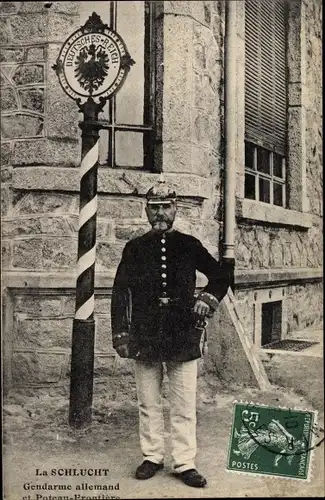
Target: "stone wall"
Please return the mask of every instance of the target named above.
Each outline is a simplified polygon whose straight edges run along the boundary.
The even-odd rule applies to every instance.
[[[77,194],[57,193],[52,192],[46,193],[31,191],[27,193],[20,190],[14,192],[13,201],[7,216],[3,216],[2,231],[4,248],[3,261],[3,269],[14,271],[27,270],[40,272],[49,271],[68,272],[73,274],[76,261],[77,249],[78,208],[79,200]],[[123,247],[129,239],[145,233],[149,228],[145,213],[145,203],[143,198],[134,196],[117,197],[105,195],[100,195],[98,205],[96,271],[101,272],[114,271],[119,261]],[[178,217],[174,226],[185,231],[190,232],[201,238],[213,242],[212,229],[200,219],[203,215],[202,203],[196,203],[191,200],[180,200]]]
[[[5,366],[7,381],[17,388],[26,386],[55,388],[64,391],[68,382],[69,356],[74,308],[79,200],[79,179],[77,168],[80,163],[81,140],[78,122],[81,118],[76,105],[62,90],[52,66],[55,62],[63,41],[79,26],[79,2],[53,2],[50,9],[45,9],[42,2],[2,2],[0,8],[1,37],[2,133],[1,160],[2,188],[2,224],[3,286],[7,288],[5,315]],[[161,168],[180,196],[176,227],[200,238],[214,255],[218,255],[219,222],[213,218],[219,202],[221,131],[220,93],[222,77],[222,38],[218,34],[222,19],[217,2],[165,2],[162,8],[157,8],[157,25],[163,25],[157,39],[157,49],[164,63],[164,69],[157,81],[157,121],[161,123]],[[111,348],[109,306],[112,279],[126,241],[148,230],[144,207],[144,193],[158,178],[157,174],[118,169],[110,172],[103,166],[99,172],[99,190],[96,267],[96,346],[95,377],[101,383],[111,373],[115,357]],[[121,361],[119,371],[129,372]]]
[[[206,177],[210,180],[211,190],[205,202],[205,219],[215,227],[215,214],[219,211],[220,199],[221,171],[223,165],[222,146],[222,104],[221,99],[223,75],[223,40],[221,35],[224,16],[220,6],[222,2],[202,1],[185,2],[181,1],[164,1],[164,46],[163,133],[163,170],[168,172],[191,173]]]
[[[254,287],[267,290],[277,286],[284,286],[286,290],[284,300],[287,316],[284,334],[313,326],[320,326],[322,319],[322,287],[320,283],[310,280],[295,282],[290,280],[292,270],[310,271],[311,275],[319,270],[320,277],[323,260],[322,211],[322,68],[322,37],[321,33],[322,11],[322,2],[318,0],[293,0],[289,5],[288,63],[289,67],[289,120],[290,124],[288,169],[289,195],[289,207],[296,210],[275,209],[265,204],[261,207],[251,205],[250,209],[238,209],[235,251],[236,269],[258,274],[262,270],[269,270],[269,279],[262,284],[257,279],[250,289],[237,291],[238,308],[248,333],[253,339],[254,329]],[[244,206],[243,194],[244,190],[243,167],[244,163],[243,140],[243,131],[241,115],[243,111],[243,89],[238,87],[238,124],[237,181],[238,205]],[[238,75],[242,75],[244,14],[244,3],[240,3],[237,8],[238,64]],[[277,270],[284,271],[280,283]],[[298,175],[297,179],[292,178],[293,171]],[[299,213],[302,224],[299,228]],[[307,203],[303,202],[306,195]]]
[[[262,304],[267,302],[278,301],[282,301],[281,338],[292,337],[293,339],[298,332],[305,331],[304,337],[307,338],[313,335],[313,331],[322,329],[323,319],[323,311],[320,306],[323,300],[323,287],[321,282],[313,282],[291,284],[287,282],[277,287],[272,286],[261,288],[244,288],[236,290],[235,295],[237,308],[237,312],[240,318],[246,333],[252,342],[259,346],[261,342],[262,312]]]
[[[321,0],[293,0],[290,5],[288,45],[289,97],[291,114],[299,111],[299,120],[290,120],[288,171],[289,197],[303,197],[301,185],[297,185],[291,171],[297,172],[305,184],[306,194],[308,202],[305,210],[313,215],[309,227],[299,228],[290,222],[289,213],[286,220],[285,212],[278,222],[274,216],[275,223],[267,224],[264,218],[253,220],[253,216],[248,224],[240,220],[237,229],[235,255],[237,268],[246,269],[302,267],[321,268],[323,259],[322,216],[322,87],[321,79],[322,69],[322,39],[321,35],[322,5]],[[238,41],[238,56],[242,57],[242,47],[241,32],[244,27],[244,3],[240,3],[237,10],[239,16]],[[243,193],[244,179],[242,173],[244,161],[243,151],[239,147],[238,164],[238,193]],[[242,145],[243,139],[241,125],[238,140]],[[305,143],[298,146],[294,143],[298,138]],[[302,198],[296,205],[305,206]],[[289,198],[289,206],[294,202]],[[292,96],[296,88],[295,98]],[[305,169],[306,175],[302,174]],[[243,92],[239,89],[239,94]],[[239,111],[243,109],[239,106]]]
[[[323,288],[322,283],[308,283],[304,285],[298,284],[288,286],[286,298],[287,306],[287,332],[288,334],[310,328],[322,328],[323,314],[322,308],[320,307],[323,301]]]
[[[17,388],[22,385],[42,387],[47,385],[53,387],[62,387],[66,384],[70,366],[71,331],[75,305],[74,294],[70,289],[70,293],[46,292],[32,294],[18,293],[14,297],[14,314],[12,348],[12,381]],[[111,344],[110,331],[110,297],[98,294],[95,303],[96,324],[95,363],[95,379],[106,376],[112,371],[115,357]]]
[[[323,257],[323,238],[321,229],[318,221],[307,231],[299,230],[287,227],[279,228],[264,225],[244,224],[237,225],[236,236],[237,244],[235,250],[236,265],[241,269],[274,269],[295,267],[308,268],[322,267]]]
[[[50,9],[45,9],[42,2],[0,2],[1,75],[1,126],[2,286],[7,288],[5,306],[5,365],[15,387],[23,386],[65,388],[68,381],[70,339],[72,328],[76,271],[79,173],[81,142],[78,122],[81,118],[75,103],[65,95],[52,68],[64,40],[79,26],[79,2],[53,2]],[[160,140],[156,155],[168,182],[176,188],[180,196],[176,227],[197,237],[218,257],[222,236],[222,182],[224,162],[223,108],[225,5],[224,1],[164,1],[157,10],[157,50],[161,64],[157,73],[157,124]],[[307,59],[307,83],[310,89],[306,125],[308,194],[313,221],[308,230],[284,224],[276,226],[259,222],[239,222],[236,235],[235,257],[237,270],[250,271],[265,269],[320,268],[322,261],[321,203],[320,46],[320,0],[311,0],[305,4]],[[115,360],[110,341],[109,297],[112,279],[126,241],[148,229],[144,208],[144,193],[158,179],[155,173],[101,167],[99,171],[98,238],[96,264],[96,380],[100,385],[113,370]],[[320,322],[317,307],[311,305],[313,293],[321,300],[319,286],[290,284],[288,291],[288,330],[311,324],[313,315]],[[247,298],[237,296],[247,331],[252,334],[253,317],[251,302],[253,291],[247,289]],[[241,38],[238,60],[242,71],[243,32],[239,25],[238,34]],[[243,19],[243,3],[238,3],[238,21]],[[242,101],[242,83],[238,81],[238,102]],[[242,131],[243,115],[238,113],[238,128]],[[122,361],[119,370],[129,373]]]
[[[19,194],[12,191],[11,186],[13,168],[35,165],[62,166],[77,166],[80,161],[80,151],[78,125],[79,116],[74,103],[64,95],[52,68],[61,46],[62,41],[77,27],[78,19],[76,2],[55,2],[51,11],[43,7],[43,2],[1,2],[0,11],[0,40],[1,46],[0,63],[1,85],[1,200],[2,217],[10,214]]]
[[[309,201],[310,211],[316,215],[322,216],[323,186],[323,154],[322,139],[323,135],[322,120],[322,11],[322,0],[304,0],[305,34],[306,60],[306,85],[308,90],[307,94],[306,111],[306,155],[307,193]]]

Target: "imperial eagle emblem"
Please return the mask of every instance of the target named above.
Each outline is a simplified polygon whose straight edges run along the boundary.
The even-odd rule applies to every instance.
[[[259,446],[261,446],[275,453],[274,466],[277,467],[280,460],[285,456],[289,465],[291,465],[294,455],[306,452],[306,444],[302,439],[297,439],[284,428],[278,420],[272,419],[268,426],[254,431],[249,430],[245,425],[242,426],[239,433],[236,428],[235,430],[234,437],[238,439],[237,450],[232,451],[237,455],[249,459]]]
[[[81,50],[75,61],[75,76],[81,86],[91,94],[101,86],[108,73],[109,67],[109,56],[101,47],[96,52],[96,46],[92,43],[87,50],[85,47]]]

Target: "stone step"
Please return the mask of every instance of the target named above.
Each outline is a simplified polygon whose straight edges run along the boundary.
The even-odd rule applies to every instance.
[[[313,341],[322,343],[323,342],[324,332],[322,325],[321,325],[316,328],[315,327],[303,329],[303,330],[296,331],[290,332],[287,334],[286,338],[291,339],[295,339]]]
[[[323,331],[319,329],[308,329],[297,332],[293,332],[287,338],[298,340],[314,341],[319,343],[301,351],[296,351],[268,349],[260,349],[262,362],[271,383],[279,386],[293,389],[296,392],[303,395],[316,409],[322,409],[324,402],[324,387],[323,344]]]

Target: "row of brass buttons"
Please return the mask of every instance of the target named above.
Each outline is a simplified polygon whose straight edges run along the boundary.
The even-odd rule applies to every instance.
[[[167,282],[165,281],[167,277],[167,275],[165,271],[167,268],[167,266],[165,262],[166,260],[166,256],[162,254],[161,259],[163,262],[161,265],[162,271],[163,269],[161,276],[163,280],[162,282],[162,286],[165,288],[167,286]],[[163,245],[161,249],[163,254],[166,252],[166,249],[164,245],[166,242],[166,241],[163,237],[161,240],[162,245]],[[166,291],[163,291],[163,296],[166,297],[167,295]]]

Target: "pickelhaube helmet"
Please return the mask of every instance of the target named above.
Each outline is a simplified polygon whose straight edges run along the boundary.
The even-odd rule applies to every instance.
[[[166,183],[164,179],[163,174],[161,174],[158,182],[149,189],[146,195],[148,205],[149,204],[157,204],[175,202],[177,197],[175,190],[171,189]]]

